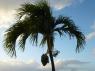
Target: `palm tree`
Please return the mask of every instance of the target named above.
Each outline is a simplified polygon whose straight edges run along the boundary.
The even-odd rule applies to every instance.
[[[13,23],[15,24],[13,25],[8,29],[6,31],[4,42],[4,47],[6,52],[12,56],[16,56],[16,53],[15,46],[17,38],[20,37],[19,44],[19,46],[24,52],[25,48],[25,43],[28,37],[30,37],[31,41],[36,44],[38,43],[39,34],[42,35],[42,39],[40,45],[45,46],[43,45],[47,44],[47,51],[46,53],[42,55],[41,60],[43,65],[45,66],[48,63],[49,59],[48,61],[48,56],[49,56],[51,61],[52,71],[55,71],[54,59],[52,58],[58,54],[58,52],[57,50],[54,54],[54,43],[55,33],[60,34],[58,35],[63,36],[64,33],[68,34],[71,37],[75,37],[77,41],[76,51],[79,52],[80,49],[84,47],[83,46],[85,42],[85,37],[82,32],[79,31],[78,27],[76,27],[76,26],[72,20],[68,17],[60,16],[57,18],[56,18],[52,16],[52,12],[50,6],[48,2],[44,0],[40,0],[42,1],[37,2],[34,4],[28,3],[22,4],[20,8],[18,9],[17,10],[17,18],[18,18],[16,22],[17,23]]]

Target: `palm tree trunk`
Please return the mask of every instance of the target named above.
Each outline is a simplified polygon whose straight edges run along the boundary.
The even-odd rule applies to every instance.
[[[53,71],[55,71],[55,66],[53,57],[52,52],[52,50],[50,49],[52,49],[49,37],[47,40],[47,42],[48,50],[51,62],[52,70]]]
[[[51,60],[52,71],[55,71],[54,59],[53,58],[52,51],[49,51],[50,60]]]

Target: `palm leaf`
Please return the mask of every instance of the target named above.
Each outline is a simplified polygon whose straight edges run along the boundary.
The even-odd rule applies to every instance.
[[[20,48],[20,50],[21,48],[23,52],[25,49],[25,44],[27,39],[29,35],[29,33],[24,33],[20,35],[20,40],[19,38],[18,44]]]
[[[20,34],[22,34],[24,31],[23,27],[18,25],[22,24],[19,22],[17,23],[15,24],[17,25],[14,25],[7,30],[5,36],[4,42],[4,46],[6,51],[11,54],[11,56],[15,55],[16,56],[15,46],[16,42],[16,40]]]
[[[54,31],[57,31],[60,35],[61,37],[63,33],[65,33],[69,35],[71,39],[71,37],[76,37],[77,41],[76,51],[79,52],[81,48],[83,48],[84,43],[85,45],[85,37],[82,33],[82,31],[81,33],[78,27],[76,27],[76,26],[72,20],[70,19],[68,18],[70,17],[65,17],[59,16],[59,17],[56,21],[54,25],[55,25],[55,27],[60,24],[63,24],[62,27],[55,28]]]

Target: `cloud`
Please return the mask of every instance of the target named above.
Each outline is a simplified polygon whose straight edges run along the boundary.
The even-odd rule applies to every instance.
[[[24,3],[24,2],[27,2],[31,0],[0,0],[0,28],[8,28],[10,25],[13,24],[15,20],[15,13],[16,13],[16,10],[20,6],[20,4]],[[32,0],[31,1],[32,1]]]
[[[16,9],[22,4],[26,2],[36,3],[35,2],[39,0],[0,0],[0,28],[5,27],[3,28],[7,28],[11,25],[9,24],[12,24],[14,19],[14,15],[12,14],[15,14],[15,9]],[[50,2],[50,6],[55,9],[58,10],[63,9],[72,5],[73,5],[74,2],[76,2],[76,0],[47,0]],[[83,2],[83,0],[77,0],[77,2]]]
[[[14,9],[18,7],[19,7],[19,5],[25,2],[31,1],[33,0],[0,0],[0,9],[11,10],[9,9]]]
[[[90,40],[94,38],[95,38],[95,32],[93,32],[89,33],[86,37],[86,40]]]
[[[84,0],[54,0],[56,1],[50,0],[51,4],[51,7],[55,8],[57,10],[63,9],[71,6],[72,5],[76,4],[74,3],[79,4],[84,2]]]
[[[15,11],[14,10],[10,10],[6,12],[7,11],[1,10],[0,11],[0,28],[3,28],[1,27],[6,28],[7,28],[14,22],[15,18],[15,17],[14,14],[15,16]]]
[[[50,3],[51,1],[51,7],[52,7],[58,10],[62,9],[69,6],[73,3],[73,0],[54,0],[56,1],[51,0]]]
[[[15,60],[10,60],[6,61],[0,61],[0,71],[32,71],[30,70],[35,71],[41,71],[39,67],[40,66],[37,62],[33,61],[31,62],[27,62]]]
[[[44,67],[35,61],[31,60],[33,61],[24,62],[26,61],[12,60],[2,60],[4,61],[0,61],[0,71],[51,71],[51,65],[49,64],[45,67]],[[90,70],[86,70],[89,68],[87,67],[85,68],[86,65],[90,63],[84,62],[83,62],[76,60],[69,60],[65,61],[57,60],[59,61],[55,61],[56,71],[64,71],[62,70],[67,71],[71,71],[71,70],[75,71],[73,70],[78,71],[83,71],[81,70],[86,71],[92,71]],[[95,68],[91,68],[94,70]]]
[[[35,3],[35,2],[39,0],[0,0],[0,9],[6,9],[4,10],[14,9],[18,7],[19,7],[20,4],[27,2]],[[74,0],[46,0],[50,2],[51,6],[57,9],[61,9],[67,7],[71,5],[75,2],[81,3],[85,0],[76,0],[78,1]]]
[[[91,27],[92,31],[93,29],[94,31],[89,33],[86,37],[86,40],[90,40],[94,38],[95,38],[95,20],[93,24]]]

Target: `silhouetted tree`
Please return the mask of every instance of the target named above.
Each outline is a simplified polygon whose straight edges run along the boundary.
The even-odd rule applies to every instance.
[[[24,52],[25,47],[25,43],[27,38],[30,37],[30,38],[32,42],[37,44],[38,42],[39,34],[43,35],[42,36],[42,39],[40,45],[42,45],[42,46],[46,44],[47,44],[47,52],[41,56],[42,60],[41,58],[42,63],[44,66],[49,62],[48,57],[48,53],[51,61],[52,71],[55,71],[54,59],[52,58],[58,54],[58,52],[57,50],[54,54],[54,43],[55,33],[60,34],[58,35],[63,36],[63,33],[65,33],[69,35],[71,37],[75,37],[77,41],[76,51],[78,51],[79,53],[80,48],[83,48],[83,44],[85,43],[85,37],[81,31],[80,33],[80,30],[76,26],[72,20],[68,17],[60,16],[57,18],[53,17],[51,9],[47,1],[43,0],[40,1],[35,3],[36,4],[26,3],[22,5],[21,6],[17,11],[17,17],[18,19],[15,24],[8,29],[6,31],[4,42],[4,47],[6,51],[7,52],[12,56],[16,56],[16,53],[15,46],[17,38],[20,36],[19,45],[19,46]],[[60,26],[60,27],[58,26],[59,24]]]

